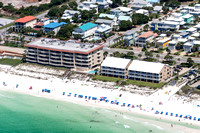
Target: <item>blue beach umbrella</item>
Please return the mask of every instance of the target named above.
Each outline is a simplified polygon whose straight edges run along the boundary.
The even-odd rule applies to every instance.
[[[181,119],[183,115],[180,115],[180,117]]]
[[[131,104],[128,104],[128,106],[129,108]]]
[[[162,110],[160,114],[163,114],[163,112]]]
[[[191,121],[192,117],[192,116],[190,116],[189,118]]]
[[[178,114],[176,114],[176,117],[178,117]]]
[[[193,120],[196,120],[196,118],[195,116]]]
[[[173,113],[171,113],[171,116],[173,116]]]
[[[166,115],[168,115],[168,112],[166,112]]]
[[[198,121],[200,121],[200,118],[198,118]]]

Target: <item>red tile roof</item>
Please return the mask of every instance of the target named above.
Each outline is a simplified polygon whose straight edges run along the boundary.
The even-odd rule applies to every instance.
[[[35,19],[37,18],[33,16],[26,16],[26,17],[15,20],[15,22],[25,23]]]
[[[140,35],[139,37],[147,38],[153,35],[154,35],[155,38],[156,34],[154,33],[152,32],[154,31],[149,31],[147,32],[146,32]]]
[[[38,22],[34,25],[37,26],[44,26],[44,23],[40,22]]]

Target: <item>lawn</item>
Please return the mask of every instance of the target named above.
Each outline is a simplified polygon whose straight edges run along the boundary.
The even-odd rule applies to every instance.
[[[21,60],[19,59],[13,59],[3,58],[5,59],[0,59],[0,64],[8,65],[15,66],[21,63]]]
[[[123,80],[124,80],[124,79],[112,77],[103,76],[99,75],[95,75],[93,78],[93,80],[100,80],[106,82],[117,82]]]
[[[162,87],[165,83],[161,82],[162,83],[155,83],[140,81],[132,80],[128,80],[127,79],[126,84],[130,84],[139,86],[140,87],[144,87],[145,86],[146,87],[150,87],[155,89],[158,88]]]
[[[141,81],[131,80],[127,80],[123,83],[125,84],[129,84],[136,85],[140,87],[146,87],[144,86],[149,87],[154,88],[154,89],[162,87],[163,84],[164,86],[164,83],[154,83]],[[106,82],[106,81],[111,82],[116,82],[124,80],[124,79],[112,77],[103,76],[97,75],[96,74],[93,78],[93,80],[100,80]]]
[[[4,26],[0,27],[0,30],[6,28],[10,27],[15,24],[13,23],[15,22],[8,24]]]

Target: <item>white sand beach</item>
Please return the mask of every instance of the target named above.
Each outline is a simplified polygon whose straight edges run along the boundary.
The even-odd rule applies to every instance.
[[[178,122],[182,122],[186,123],[200,126],[200,121],[197,120],[200,118],[200,100],[192,100],[186,97],[181,97],[175,94],[177,88],[179,87],[173,86],[168,86],[162,89],[158,90],[152,90],[145,88],[140,89],[139,87],[130,85],[116,88],[113,83],[109,82],[93,81],[87,76],[85,78],[79,79],[75,77],[69,79],[59,78],[55,76],[50,76],[40,73],[21,71],[17,75],[12,72],[17,71],[9,66],[4,65],[0,65],[0,89],[5,90],[17,92],[24,93],[40,97],[44,97],[59,100],[67,101],[75,103],[84,105],[102,107],[110,109],[142,114],[142,115],[146,115],[160,119],[169,120]],[[184,131],[190,133],[194,132],[195,133],[199,131],[194,129],[185,128]],[[23,75],[34,75],[37,77],[43,77],[39,79],[30,77]],[[113,104],[110,102],[113,101]],[[47,92],[50,91],[50,93]]]

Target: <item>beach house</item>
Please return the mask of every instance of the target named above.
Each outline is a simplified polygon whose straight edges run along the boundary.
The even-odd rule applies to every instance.
[[[136,38],[135,42],[135,46],[142,47],[146,47],[146,43],[149,42],[153,42],[153,38],[157,37],[159,35],[156,33],[151,32],[153,31],[150,31],[143,33]]]
[[[135,30],[128,30],[130,31],[126,31],[124,34],[124,38],[123,38],[125,41],[127,45],[134,45],[135,41],[135,38],[137,34]]]
[[[101,75],[103,76],[107,76],[121,78],[126,78],[128,73],[127,74],[127,70],[131,62],[131,60],[130,59],[126,59],[113,57],[106,57],[106,58],[101,65]]]
[[[62,22],[58,23],[60,22],[53,22],[55,23],[50,23],[46,25],[43,26],[45,34],[46,33],[47,33],[51,31],[52,31],[56,32],[54,33],[57,34],[63,24],[64,25],[68,23]]]
[[[90,23],[91,22],[84,24],[75,29],[74,30],[72,33],[73,37],[77,35],[80,35],[81,38],[86,38],[90,36],[93,36],[94,35],[96,30],[97,30],[98,24]]]
[[[133,5],[129,6],[134,10],[138,10],[143,8],[144,7],[152,7],[152,3],[151,5],[148,1],[142,0],[134,0]]]
[[[76,70],[85,71],[95,68],[102,63],[103,59],[103,45],[98,44],[82,43],[79,42],[75,40],[62,41],[58,39],[44,38],[40,38],[36,40],[29,43],[25,45],[27,51],[26,54],[26,61],[32,63],[37,63],[45,65],[49,65],[59,67],[64,67]]]
[[[96,4],[92,2],[85,1],[81,3],[78,5],[78,10],[83,10],[81,11],[85,10],[90,11],[94,9],[94,11],[95,9],[97,14],[98,12],[98,5],[96,5]]]
[[[98,19],[94,22],[99,25],[102,24],[104,24],[113,28],[113,25],[116,23],[112,20],[102,19]]]
[[[194,45],[195,44],[191,42],[187,42],[183,44],[183,47],[184,51],[189,52],[191,52],[192,48]]]
[[[81,15],[79,11],[71,10],[65,10],[61,18],[62,19],[69,19],[71,23],[72,21],[73,23],[73,19],[71,18],[75,17],[75,13],[76,14],[78,15],[76,16],[78,20],[81,19]]]
[[[163,49],[167,47],[168,47],[169,43],[171,38],[165,37],[163,39],[159,39],[156,43],[156,44],[159,48],[163,48]]]
[[[161,63],[151,62],[135,60],[134,59],[128,68],[128,79],[137,80],[141,81],[152,82],[157,83],[165,81],[171,77],[173,76],[173,69],[169,66]]]
[[[98,25],[98,27],[96,31],[95,32],[95,36],[103,37],[103,36],[108,34],[112,31],[112,27],[109,26],[104,24],[100,24],[102,25]]]
[[[0,59],[4,58],[15,59],[22,59],[23,58],[23,54],[25,54],[25,49],[21,48],[16,48],[4,46],[0,46]]]
[[[38,21],[36,20],[37,18],[33,16],[25,16],[25,17],[18,19],[13,22],[15,22],[14,29],[15,27],[15,31],[19,32],[23,29],[29,27],[33,28],[35,23]]]

